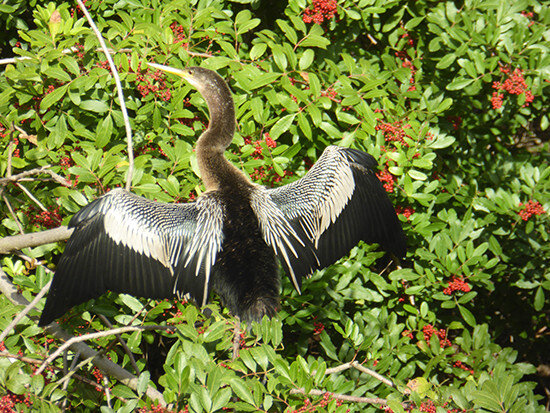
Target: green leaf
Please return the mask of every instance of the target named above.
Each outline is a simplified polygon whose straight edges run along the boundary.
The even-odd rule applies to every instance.
[[[253,397],[249,387],[245,384],[243,379],[238,378],[234,378],[230,380],[230,385],[232,389],[239,398],[244,401],[252,405],[255,405]]]
[[[66,119],[65,115],[60,115],[58,121],[57,119],[56,125],[50,136],[47,142],[48,149],[56,149],[60,147],[64,143],[68,133],[65,117]]]
[[[476,322],[475,318],[471,312],[467,309],[464,307],[459,305],[458,307],[462,317],[467,324],[473,327],[476,326]]]
[[[80,108],[84,110],[94,112],[101,113],[105,112],[109,110],[109,105],[108,105],[104,102],[96,100],[85,100],[80,103]]]
[[[267,48],[267,44],[265,43],[257,43],[251,48],[250,53],[250,59],[254,61],[255,60],[256,60],[264,54]]]
[[[454,80],[454,81],[447,85],[447,90],[451,90],[453,91],[462,89],[474,82],[474,79],[469,79],[459,78]]]
[[[113,123],[110,113],[99,123],[96,132],[96,140],[95,140],[97,147],[102,148],[110,141],[113,129]]]
[[[455,60],[456,59],[456,55],[454,54],[449,54],[445,56],[436,64],[436,68],[439,69],[445,69],[451,65]]]
[[[45,111],[64,96],[69,86],[69,83],[64,85],[60,86],[52,91],[52,92],[47,94],[42,100],[40,104],[40,109],[43,113]]]
[[[146,370],[139,375],[136,389],[139,397],[142,397],[145,392],[147,389],[149,383],[150,377],[150,373]]]
[[[284,116],[277,121],[271,129],[269,133],[272,138],[274,139],[278,138],[281,134],[287,131],[290,127],[293,121],[296,116],[296,114],[291,114]]]
[[[306,69],[310,66],[314,59],[315,54],[313,50],[312,49],[308,49],[306,50],[305,50],[301,57],[299,61],[299,67],[302,71]]]
[[[436,113],[441,113],[448,109],[453,103],[453,99],[451,98],[446,98],[439,104],[435,112]]]
[[[273,45],[272,48],[273,54],[273,58],[276,64],[283,72],[285,71],[288,64],[287,58],[283,48],[281,46],[277,45]]]
[[[537,290],[535,294],[534,303],[534,308],[536,311],[540,311],[543,309],[545,302],[545,296],[543,288],[540,285]]]
[[[427,179],[427,175],[419,171],[412,169],[407,172],[407,173],[409,176],[415,180],[424,181]]]

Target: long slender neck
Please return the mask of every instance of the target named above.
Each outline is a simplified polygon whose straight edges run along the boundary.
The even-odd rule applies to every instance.
[[[227,160],[224,155],[224,151],[232,141],[236,124],[234,106],[230,91],[227,87],[227,90],[223,90],[218,93],[210,95],[203,95],[209,108],[210,116],[209,124],[207,129],[200,137],[197,142],[196,151],[199,169],[201,176],[207,190],[214,190],[227,185],[235,185],[242,181],[248,183],[246,176]]]

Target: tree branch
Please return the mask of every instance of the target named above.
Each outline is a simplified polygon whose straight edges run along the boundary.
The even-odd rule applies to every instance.
[[[358,403],[375,404],[385,406],[387,406],[387,400],[380,398],[372,398],[348,395],[328,392],[316,389],[313,389],[306,393],[305,388],[296,388],[290,390],[290,394],[300,394],[316,396],[323,396],[327,393],[331,398],[346,401]]]
[[[54,172],[49,169],[52,165],[46,165],[41,167],[22,172],[18,174],[14,175],[10,175],[4,178],[0,178],[0,185],[4,186],[8,183],[13,182],[17,182],[23,180],[28,177],[42,173],[48,174],[57,182],[64,186],[68,187],[72,186],[71,182]]]
[[[126,107],[122,87],[116,66],[102,36],[82,0],[76,0],[79,6],[87,19],[101,46],[109,63],[117,88],[118,96],[126,130],[128,158],[129,165],[126,180],[126,190],[130,190],[132,182],[134,163],[133,155],[132,132]]]
[[[34,374],[41,374],[47,366],[60,354],[66,349],[77,343],[81,343],[82,341],[114,335],[126,332],[136,331],[157,330],[173,330],[176,328],[172,326],[150,325],[146,325],[142,326],[127,326],[99,332],[86,334],[78,337],[72,337],[69,339],[48,357],[41,366]],[[48,329],[51,325],[56,325],[58,324],[52,323],[45,328]]]
[[[54,229],[19,235],[5,237],[0,239],[0,254],[8,254],[24,248],[30,248],[50,243],[67,240],[73,232],[73,229],[69,229],[65,226],[61,226]]]
[[[91,359],[91,362],[103,372],[115,378],[123,384],[137,391],[138,378],[129,372],[98,353],[87,345],[81,342],[75,342],[70,346],[73,351],[77,352],[81,352],[84,358]],[[22,295],[18,293],[16,288],[10,281],[6,274],[0,268],[0,290],[13,304],[27,306],[28,302]],[[68,341],[74,337],[68,333],[55,323],[51,323],[44,330],[60,340]],[[153,400],[157,400],[163,407],[167,406],[161,393],[149,385],[145,393]]]
[[[140,371],[138,367],[135,359],[133,354],[130,350],[125,341],[120,334],[116,334],[116,337],[121,345],[128,356],[131,364],[136,374],[139,375]],[[106,324],[108,328],[112,329],[114,328],[112,324],[110,322],[104,315],[98,313],[98,317]]]
[[[0,342],[3,342],[6,337],[22,318],[26,316],[30,310],[34,308],[36,305],[49,289],[51,285],[51,281],[46,284],[30,303],[28,303],[22,311],[17,314],[17,315],[4,330],[0,335]]]

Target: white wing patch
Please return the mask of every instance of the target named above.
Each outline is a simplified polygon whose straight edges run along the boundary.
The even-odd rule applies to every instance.
[[[265,242],[272,247],[276,255],[281,255],[285,261],[291,273],[291,279],[297,291],[300,292],[300,287],[289,258],[289,254],[293,254],[296,258],[298,255],[292,244],[292,240],[297,241],[300,245],[305,246],[304,242],[300,238],[296,233],[284,215],[271,199],[265,188],[256,185],[251,195],[251,206],[258,219]]]
[[[336,220],[351,199],[355,189],[355,183],[350,165],[346,159],[342,156],[338,156],[339,161],[333,170],[330,179],[325,182],[325,187],[322,195],[314,207],[313,213],[304,217],[307,223],[304,229],[308,233],[316,248],[318,248],[318,243],[321,236]]]
[[[199,213],[197,223],[197,227],[184,252],[185,265],[186,267],[195,259],[197,260],[195,275],[198,275],[202,268],[205,270],[205,279],[202,305],[206,304],[208,297],[208,287],[211,274],[211,270],[216,261],[218,251],[220,251],[223,240],[223,216],[224,214],[223,205],[206,196],[197,199],[197,206]],[[177,283],[177,279],[174,288],[175,290]]]
[[[116,212],[116,208],[104,208],[104,223],[105,231],[110,238],[117,244],[122,244],[136,252],[152,258],[158,261],[168,268],[172,270],[172,260],[166,246],[165,238],[156,230],[152,230],[136,220],[132,220],[127,217],[123,219]]]

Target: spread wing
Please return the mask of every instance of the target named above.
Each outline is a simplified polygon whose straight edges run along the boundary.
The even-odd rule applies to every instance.
[[[193,203],[181,204],[164,204],[141,198],[119,188],[94,201],[75,214],[68,225],[75,229],[68,242],[58,265],[39,325],[46,325],[65,313],[70,308],[106,292],[111,291],[158,299],[187,294],[204,306],[208,298],[210,274],[223,240],[223,206],[215,196],[205,195]]]
[[[401,258],[406,254],[406,244],[403,232],[393,206],[375,173],[376,161],[371,155],[358,150],[329,146],[310,170],[303,178],[282,187],[265,190],[270,200],[286,223],[280,226],[264,229],[264,237],[269,245],[275,245],[269,239],[278,240],[279,245],[285,246],[285,253],[274,249],[298,291],[302,276],[310,275],[314,270],[326,267],[345,255],[361,240],[371,243],[378,243],[386,250]],[[267,218],[256,208],[260,223]],[[284,237],[291,229],[295,235],[289,236]]]

